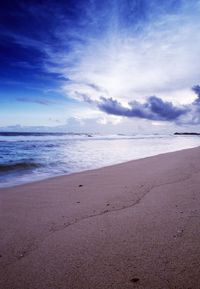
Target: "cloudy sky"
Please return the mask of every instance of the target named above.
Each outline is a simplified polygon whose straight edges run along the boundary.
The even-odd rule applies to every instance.
[[[0,127],[10,126],[17,129],[26,126],[40,130],[54,130],[128,133],[185,130],[195,131],[200,129],[200,19],[200,0],[194,0],[69,0],[58,1],[15,0],[11,1],[1,1],[0,10]]]

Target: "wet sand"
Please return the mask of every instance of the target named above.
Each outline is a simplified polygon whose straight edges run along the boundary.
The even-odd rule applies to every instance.
[[[165,154],[95,170],[54,178],[47,180],[0,190],[0,289],[6,289],[108,289],[140,288],[151,289],[200,289],[200,147],[177,152]]]

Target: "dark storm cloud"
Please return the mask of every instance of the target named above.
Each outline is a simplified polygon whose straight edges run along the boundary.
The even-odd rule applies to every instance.
[[[192,90],[194,91],[197,96],[197,98],[194,102],[194,103],[199,105],[200,103],[200,85],[196,85],[194,86],[193,86]]]
[[[182,115],[186,114],[188,111],[188,107],[184,106],[179,107],[174,106],[171,102],[167,102],[155,96],[150,96],[145,103],[140,103],[136,101],[130,103],[128,108],[124,106],[118,101],[111,98],[107,99],[102,96],[101,101],[98,106],[101,110],[109,114],[128,117],[135,117],[147,119],[151,120],[170,121],[176,120]]]

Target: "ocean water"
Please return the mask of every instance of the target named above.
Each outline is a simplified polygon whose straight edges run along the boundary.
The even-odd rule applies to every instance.
[[[119,163],[130,160],[138,159],[162,153],[180,150],[182,149],[196,147],[200,145],[200,136],[152,135],[99,135],[77,134],[70,134],[22,133],[0,133],[0,187],[6,187],[34,181],[60,175],[92,169]]]

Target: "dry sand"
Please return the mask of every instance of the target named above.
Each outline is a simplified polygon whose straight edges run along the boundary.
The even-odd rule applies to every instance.
[[[118,289],[134,288],[157,289],[200,289],[200,147],[187,150],[166,154],[90,171],[0,190],[0,289],[105,289],[109,288]]]

